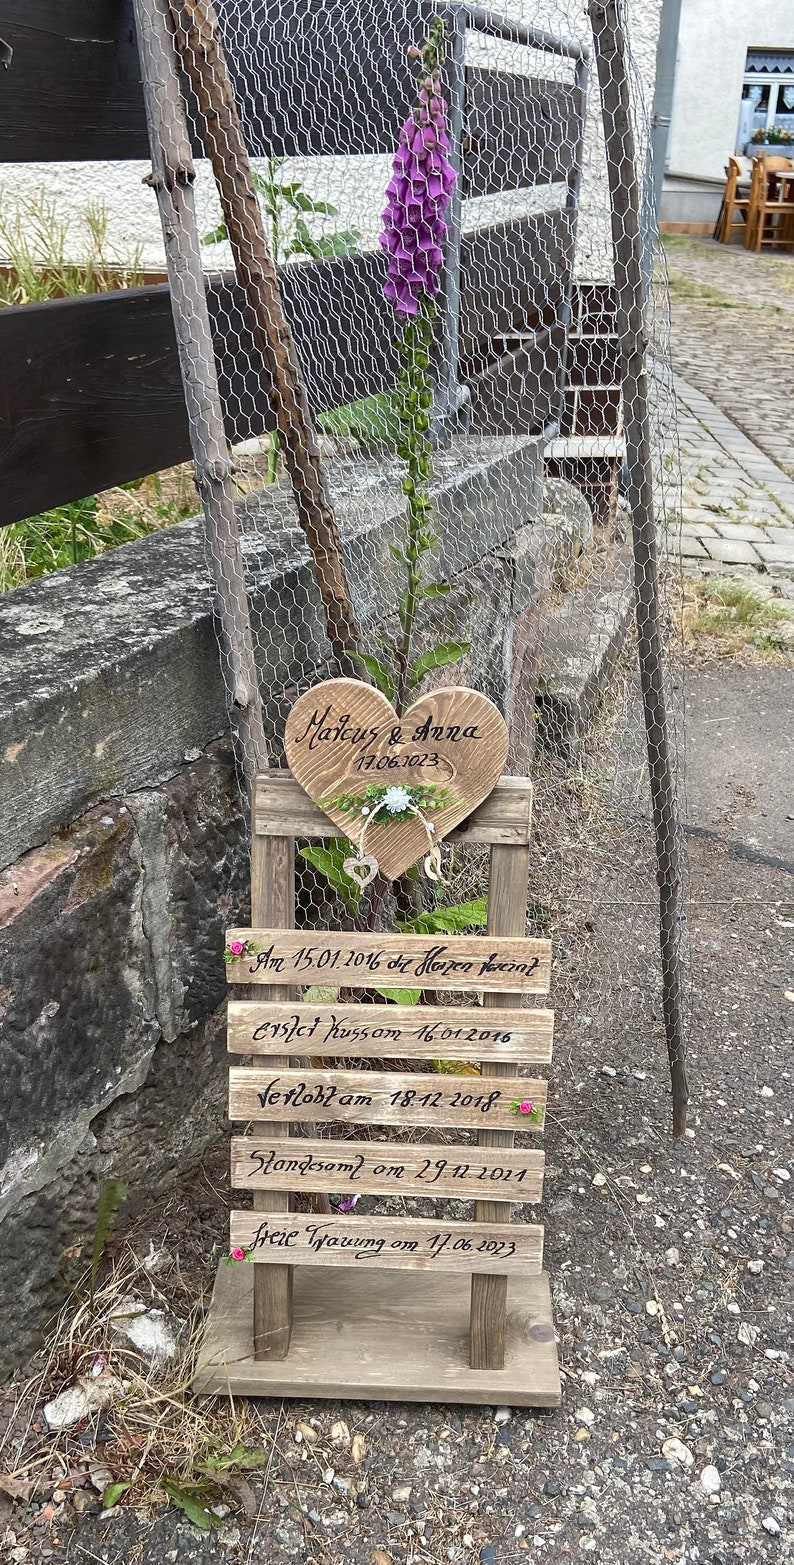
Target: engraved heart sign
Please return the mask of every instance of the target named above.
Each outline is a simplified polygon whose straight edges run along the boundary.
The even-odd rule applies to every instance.
[[[445,687],[421,696],[400,718],[384,694],[358,681],[341,678],[324,681],[301,696],[288,715],[285,732],[286,757],[294,778],[343,833],[358,844],[372,807],[366,789],[390,790],[391,802],[399,801],[393,790],[398,789],[420,803],[423,820],[413,813],[408,818],[367,825],[364,853],[375,858],[385,878],[395,879],[427,852],[430,844],[443,838],[489,795],[502,772],[508,752],[508,729],[495,704],[479,692],[461,687]],[[424,801],[440,796],[442,802],[437,808]],[[434,828],[431,836],[424,821]]]

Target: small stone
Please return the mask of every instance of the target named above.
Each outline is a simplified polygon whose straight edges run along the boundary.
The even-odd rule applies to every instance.
[[[105,1490],[113,1481],[113,1475],[110,1469],[106,1466],[102,1464],[92,1464],[89,1468],[89,1476],[92,1486],[96,1489],[99,1494],[103,1494]]]
[[[721,1480],[720,1475],[716,1467],[712,1465],[707,1465],[702,1471],[699,1478],[700,1486],[704,1494],[708,1496],[715,1495],[720,1491],[721,1485]]]
[[[364,1457],[366,1450],[366,1444],[363,1436],[357,1433],[353,1437],[351,1447],[351,1456],[355,1465],[360,1465]]]
[[[603,1188],[607,1182],[606,1177],[603,1173],[597,1172],[592,1179],[592,1186],[596,1188]]]
[[[580,1425],[590,1427],[595,1421],[595,1415],[593,1411],[585,1405],[576,1410],[575,1417]]]
[[[344,1445],[349,1448],[351,1442],[351,1436],[349,1428],[347,1424],[344,1420],[340,1420],[332,1424],[330,1432],[331,1441],[335,1444]]]
[[[653,1472],[661,1472],[665,1473],[670,1471],[670,1467],[666,1458],[660,1457],[649,1457],[645,1459],[645,1465],[647,1469]]]
[[[410,1500],[412,1489],[412,1485],[402,1485],[393,1489],[392,1494],[392,1499],[399,1503],[404,1503]]]
[[[349,1480],[339,1475],[335,1475],[332,1481],[332,1486],[339,1494],[346,1495],[350,1492],[351,1485]]]
[[[317,1443],[319,1436],[318,1431],[312,1426],[306,1423],[301,1422],[296,1425],[296,1440],[299,1435],[300,1440],[311,1445]]]
[[[561,1493],[561,1485],[556,1479],[548,1479],[544,1485],[543,1491],[545,1495],[551,1498],[557,1498]]]
[[[405,1525],[406,1517],[404,1513],[388,1509],[385,1513],[386,1519],[392,1526],[401,1527]]]
[[[764,1267],[764,1263],[763,1259],[754,1259],[747,1262],[747,1271],[753,1275],[758,1276],[763,1272]]]
[[[692,1467],[694,1460],[693,1454],[681,1440],[675,1437],[670,1437],[664,1441],[661,1448],[662,1454],[666,1459],[687,1470]]]
[[[765,1084],[760,1090],[760,1095],[766,1098],[770,1098],[774,1096],[774,1092],[772,1088]]]
[[[774,1516],[769,1515],[762,1520],[761,1525],[766,1532],[773,1536],[779,1535],[781,1531],[781,1525]]]
[[[608,1065],[602,1065],[601,1069],[601,1073],[605,1076],[612,1078],[616,1077],[617,1073],[616,1069]]]
[[[718,1386],[723,1384],[727,1378],[725,1373],[721,1371],[715,1371],[710,1374],[710,1380],[713,1385]]]
[[[791,1175],[788,1169],[782,1167],[773,1170],[773,1177],[774,1177],[782,1182],[787,1182],[791,1179]]]
[[[680,1260],[680,1253],[677,1247],[670,1247],[665,1253],[665,1263],[669,1266],[675,1266],[679,1264]]]
[[[645,1311],[649,1316],[654,1317],[658,1315],[659,1311],[659,1307],[656,1301],[652,1299],[646,1301],[645,1306]]]
[[[495,1410],[494,1420],[497,1425],[506,1423],[512,1418],[512,1408],[505,1406],[500,1406]]]

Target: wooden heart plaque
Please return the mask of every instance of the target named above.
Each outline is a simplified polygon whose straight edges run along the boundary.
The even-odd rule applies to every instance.
[[[285,732],[286,757],[294,778],[346,836],[357,842],[365,818],[330,803],[346,795],[364,798],[368,786],[421,790],[433,786],[446,794],[443,806],[423,812],[434,828],[431,841],[440,841],[490,794],[502,772],[508,752],[508,729],[495,704],[479,692],[461,687],[445,687],[422,696],[399,718],[387,698],[374,688],[349,678],[326,680],[301,696],[288,714]],[[422,820],[413,817],[368,827],[363,851],[377,859],[381,874],[394,880],[429,850],[428,834]]]

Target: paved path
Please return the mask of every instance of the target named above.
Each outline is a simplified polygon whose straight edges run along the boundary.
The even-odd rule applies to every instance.
[[[739,246],[723,246],[708,240],[677,240],[666,244],[672,306],[672,347],[675,372],[710,398],[775,463],[794,479],[794,435],[790,411],[794,400],[794,354],[791,349],[794,324],[794,255],[753,255]]]
[[[677,404],[681,489],[668,479],[666,490],[667,511],[672,521],[668,549],[693,567],[743,568],[794,587],[794,436],[790,435],[794,317],[794,257],[760,256],[707,241],[686,240],[667,245],[671,282],[671,337]],[[758,354],[762,346],[766,355],[764,374],[759,371]],[[675,460],[667,464],[668,475],[676,475]]]

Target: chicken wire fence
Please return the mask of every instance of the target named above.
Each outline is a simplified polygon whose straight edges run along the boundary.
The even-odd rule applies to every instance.
[[[676,706],[660,661],[669,636],[669,591],[656,592],[656,554],[676,471],[663,283],[651,283],[653,229],[645,100],[653,72],[655,9],[519,0],[500,16],[459,3],[437,6],[398,0],[218,0],[215,12],[202,0],[135,0],[156,190],[159,200],[225,674],[242,785],[261,767],[283,765],[284,716],[301,691],[338,672],[373,681],[403,711],[417,694],[445,683],[470,685],[495,701],[511,727],[510,772],[533,777],[535,794],[528,933],[554,938],[554,995],[560,1046],[600,1037],[606,1061],[615,1030],[626,1033],[638,1060],[666,1038],[679,1064],[683,1044],[680,861],[674,798]],[[486,918],[487,864],[475,849],[444,848],[444,883],[403,879],[384,900],[352,885],[342,869],[348,843],[298,844],[297,920],[326,927],[367,928],[375,917],[431,932],[476,927]]]

